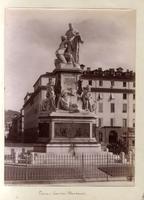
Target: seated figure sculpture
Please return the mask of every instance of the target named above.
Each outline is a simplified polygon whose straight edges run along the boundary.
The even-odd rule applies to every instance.
[[[57,58],[56,63],[66,63],[70,64],[73,63],[73,58],[71,52],[72,51],[68,51],[69,43],[66,36],[61,36],[61,42],[58,49],[56,51],[56,56]]]
[[[61,92],[61,96],[59,98],[58,105],[58,109],[59,109],[71,112],[79,112],[78,106],[76,104],[72,104],[70,101],[70,99],[66,90],[64,90]]]
[[[83,44],[83,40],[82,40],[80,35],[79,32],[74,30],[71,23],[69,23],[69,28],[66,32],[64,36],[61,36],[61,42],[58,49],[56,51],[56,55],[57,59],[55,60],[55,64],[57,68],[60,65],[58,64],[64,63],[73,64],[74,67],[76,67],[79,62],[79,55],[80,43]]]
[[[58,49],[56,51],[56,57],[63,63],[67,63],[66,59],[65,58],[64,53],[66,49],[67,45],[66,37],[65,36],[61,36],[61,42]]]

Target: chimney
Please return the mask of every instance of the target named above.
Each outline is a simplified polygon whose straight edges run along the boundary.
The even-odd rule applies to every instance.
[[[87,67],[87,72],[90,72],[91,70],[91,68],[89,67]]]
[[[80,67],[83,71],[85,67],[85,65],[83,64],[81,64]]]

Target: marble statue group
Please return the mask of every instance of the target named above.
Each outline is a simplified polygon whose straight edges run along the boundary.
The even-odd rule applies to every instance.
[[[71,23],[69,23],[69,27],[68,31],[66,31],[65,35],[61,36],[61,42],[58,49],[56,51],[56,56],[57,58],[55,62],[58,63],[65,63],[73,64],[74,67],[78,62],[79,64],[79,44],[83,42],[79,33],[79,32],[74,30]]]
[[[85,86],[87,87],[82,87],[82,81],[80,76],[76,83],[75,82],[76,92],[66,90],[65,88],[61,89],[61,82],[59,78],[57,76],[56,80],[57,84],[53,85],[52,80],[52,78],[49,78],[49,81],[47,85],[46,100],[45,98],[42,104],[42,111],[46,111],[49,113],[56,111],[57,109],[64,110],[70,112],[80,112],[84,111],[91,112],[95,111],[95,104],[93,101],[91,94],[91,89],[89,85]],[[58,49],[56,51],[56,55],[57,59],[55,61],[55,65],[63,63],[67,66],[70,64],[74,67],[79,64],[79,44],[83,42],[79,33],[79,32],[74,30],[71,23],[69,23],[69,28],[66,32],[65,35],[61,36],[61,42]],[[71,101],[71,96],[74,96],[76,100],[77,99],[75,103]]]
[[[75,112],[80,112],[86,110],[84,111],[93,112],[95,111],[95,103],[94,103],[91,95],[90,88],[89,86],[83,88],[81,95],[76,94],[77,100],[80,101],[81,101],[82,105],[81,109],[78,105],[78,104],[73,103],[70,101],[70,97],[67,90],[62,90],[60,95],[59,96],[57,106],[56,103],[55,98],[56,96],[54,90],[54,85],[52,84],[52,80],[53,79],[49,78],[49,82],[47,85],[46,100],[45,98],[42,104],[42,111],[46,111],[49,113],[50,113],[57,110],[55,109],[58,109],[68,111],[72,113]]]

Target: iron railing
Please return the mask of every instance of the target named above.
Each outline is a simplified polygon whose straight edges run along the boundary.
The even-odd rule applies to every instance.
[[[125,157],[118,155],[114,155],[108,152],[102,152],[104,153],[88,154],[80,154],[76,155],[66,154],[59,154],[61,155],[56,154],[36,153],[31,153],[23,155],[16,157],[16,155],[5,155],[5,181],[46,181],[63,180],[67,179],[68,180],[77,179],[82,180],[91,179],[95,179],[95,181],[128,180],[132,181],[134,178],[134,158],[132,153],[130,158],[126,159]]]

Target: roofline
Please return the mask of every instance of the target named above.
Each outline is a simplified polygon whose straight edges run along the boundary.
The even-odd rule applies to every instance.
[[[36,85],[39,80],[43,77],[55,77],[55,76],[53,72],[47,72],[44,74],[40,75],[36,82],[34,83],[33,87]]]
[[[32,95],[34,93],[32,92],[27,92],[24,98],[25,99],[28,95]]]
[[[31,102],[33,98],[42,90],[46,90],[47,87],[45,86],[41,86],[37,88],[30,97],[23,105],[23,110],[25,106],[29,103],[30,103],[30,100]]]

